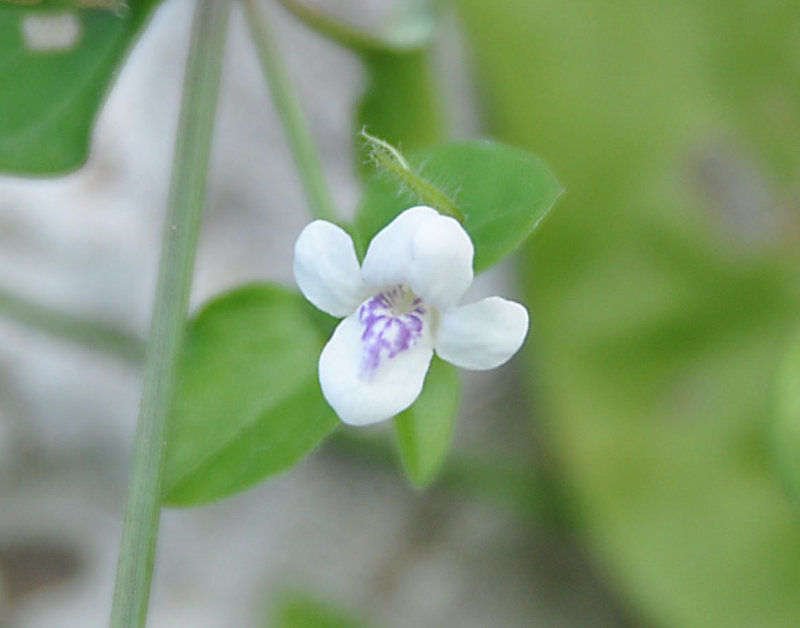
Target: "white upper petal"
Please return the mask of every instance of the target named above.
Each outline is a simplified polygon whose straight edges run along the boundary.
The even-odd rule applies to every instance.
[[[319,362],[319,378],[323,394],[342,421],[351,425],[365,425],[388,419],[409,407],[420,394],[433,352],[432,341],[429,325],[425,324],[422,334],[414,345],[392,357],[384,356],[377,368],[365,371],[362,335],[366,326],[359,320],[359,312],[355,312],[340,323],[322,352]]]
[[[494,368],[504,363],[513,356],[521,346],[527,333],[529,321],[527,310],[520,304],[497,297],[491,297],[471,304],[440,312],[435,342],[436,353],[443,359],[461,368],[476,370],[482,370]]]
[[[358,262],[352,240],[344,230],[330,222],[319,220],[306,225],[295,243],[294,273],[298,286],[305,297],[320,310],[337,317],[343,317],[353,312],[366,296]]]
[[[378,289],[395,285],[406,285],[427,303],[440,309],[457,305],[472,282],[473,274],[472,267],[474,248],[469,236],[455,219],[441,215],[432,208],[419,206],[404,211],[374,237],[368,248],[362,268],[364,282]]]

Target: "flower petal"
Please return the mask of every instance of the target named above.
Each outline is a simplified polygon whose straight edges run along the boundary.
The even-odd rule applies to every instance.
[[[440,313],[435,342],[436,353],[443,359],[461,368],[476,370],[484,370],[494,368],[501,365],[513,356],[522,344],[527,332],[529,320],[527,310],[520,304],[497,297],[490,297],[471,304],[444,311]]]
[[[323,394],[343,422],[352,425],[365,425],[388,419],[409,407],[420,394],[433,353],[432,340],[427,320],[414,343],[407,348],[391,355],[383,354],[377,365],[367,363],[372,354],[365,354],[365,328],[358,311],[342,321],[323,350],[319,362],[319,378]],[[373,345],[366,350],[375,349]]]
[[[366,294],[352,240],[344,230],[330,222],[319,220],[306,225],[295,243],[294,270],[295,279],[302,293],[317,308],[336,317],[343,317],[353,312],[364,299]]]
[[[437,308],[452,307],[460,301],[473,279],[472,265],[474,248],[469,236],[455,219],[441,215],[432,208],[419,206],[404,211],[374,237],[368,248],[362,268],[362,276],[367,284],[378,289],[396,285],[406,285],[427,303]]]

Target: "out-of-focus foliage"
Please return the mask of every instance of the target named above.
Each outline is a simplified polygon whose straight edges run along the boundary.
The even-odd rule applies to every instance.
[[[172,505],[193,505],[218,499],[244,489],[267,476],[287,469],[316,447],[339,421],[322,397],[317,378],[317,360],[326,339],[325,322],[299,294],[275,286],[253,285],[238,289],[211,302],[191,322],[187,329],[178,374],[178,389],[170,421],[165,480],[165,503]]]
[[[427,486],[436,476],[442,465],[450,448],[455,420],[459,404],[460,394],[459,378],[457,368],[434,357],[426,379],[424,389],[417,401],[408,409],[395,418],[394,422],[401,459],[407,476],[412,483],[420,488]]]
[[[774,424],[771,431],[772,443],[778,467],[787,488],[793,498],[800,504],[800,335],[789,346],[784,360],[779,369],[775,389]]]
[[[425,180],[435,185],[451,198],[465,218],[463,225],[475,245],[474,269],[476,273],[495,265],[525,241],[555,203],[562,191],[560,184],[544,163],[530,153],[495,142],[483,141],[462,141],[421,150],[409,155],[410,166]],[[401,182],[387,175],[382,175],[372,179],[360,204],[354,222],[357,243],[364,245],[382,228],[403,210],[421,202]]]
[[[620,592],[643,618],[662,626],[798,626],[800,616],[800,518],[790,506],[775,475],[766,436],[773,377],[784,342],[800,315],[796,192],[800,160],[800,13],[794,0],[763,2],[620,2],[515,0],[499,3],[459,0],[457,4],[471,44],[492,130],[539,153],[558,174],[568,194],[529,247],[519,269],[530,305],[534,307],[537,389],[546,395],[546,429],[582,534]]]
[[[267,625],[271,628],[368,628],[368,624],[337,606],[304,593],[295,592],[285,595],[277,602],[272,619]]]
[[[445,134],[445,115],[430,61],[430,50],[437,31],[438,15],[434,0],[413,0],[400,6],[401,11],[391,19],[380,32],[370,33],[340,21],[301,2],[294,0],[282,0],[282,4],[312,28],[358,55],[363,65],[366,76],[366,85],[356,108],[356,130],[365,127],[372,134],[395,144],[401,143],[404,150],[409,151],[441,141]],[[374,172],[359,143],[357,153],[359,170],[366,176]]]
[[[67,9],[68,2],[46,1],[34,4],[0,2],[0,116],[0,170],[21,174],[54,174],[78,168],[88,156],[92,124],[108,88],[126,52],[158,0],[134,0],[117,12],[107,8]]]
[[[444,114],[434,86],[426,51],[417,51],[407,54],[400,54],[384,52],[365,53],[362,60],[369,79],[356,114],[356,127],[367,127],[371,133],[393,142],[401,143],[406,151],[430,145],[444,138]],[[369,173],[368,163],[362,155],[363,171]]]

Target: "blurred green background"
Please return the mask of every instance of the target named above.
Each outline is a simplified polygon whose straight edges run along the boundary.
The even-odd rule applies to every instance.
[[[645,623],[662,626],[800,626],[800,516],[784,494],[770,454],[768,437],[773,377],[785,343],[799,323],[798,186],[800,170],[800,7],[795,1],[699,2],[569,0],[565,2],[458,0],[491,133],[540,154],[558,176],[567,192],[525,251],[518,274],[534,316],[529,355],[530,393],[554,467],[553,472],[582,538],[615,589]]]

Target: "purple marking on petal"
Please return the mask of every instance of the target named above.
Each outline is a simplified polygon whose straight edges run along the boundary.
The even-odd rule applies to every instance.
[[[411,300],[409,290],[401,286],[397,286],[380,293],[363,304],[359,310],[359,319],[365,326],[362,334],[363,352],[361,368],[363,374],[368,375],[375,372],[384,359],[389,359],[414,346],[423,333],[426,308],[421,299],[416,297]]]

